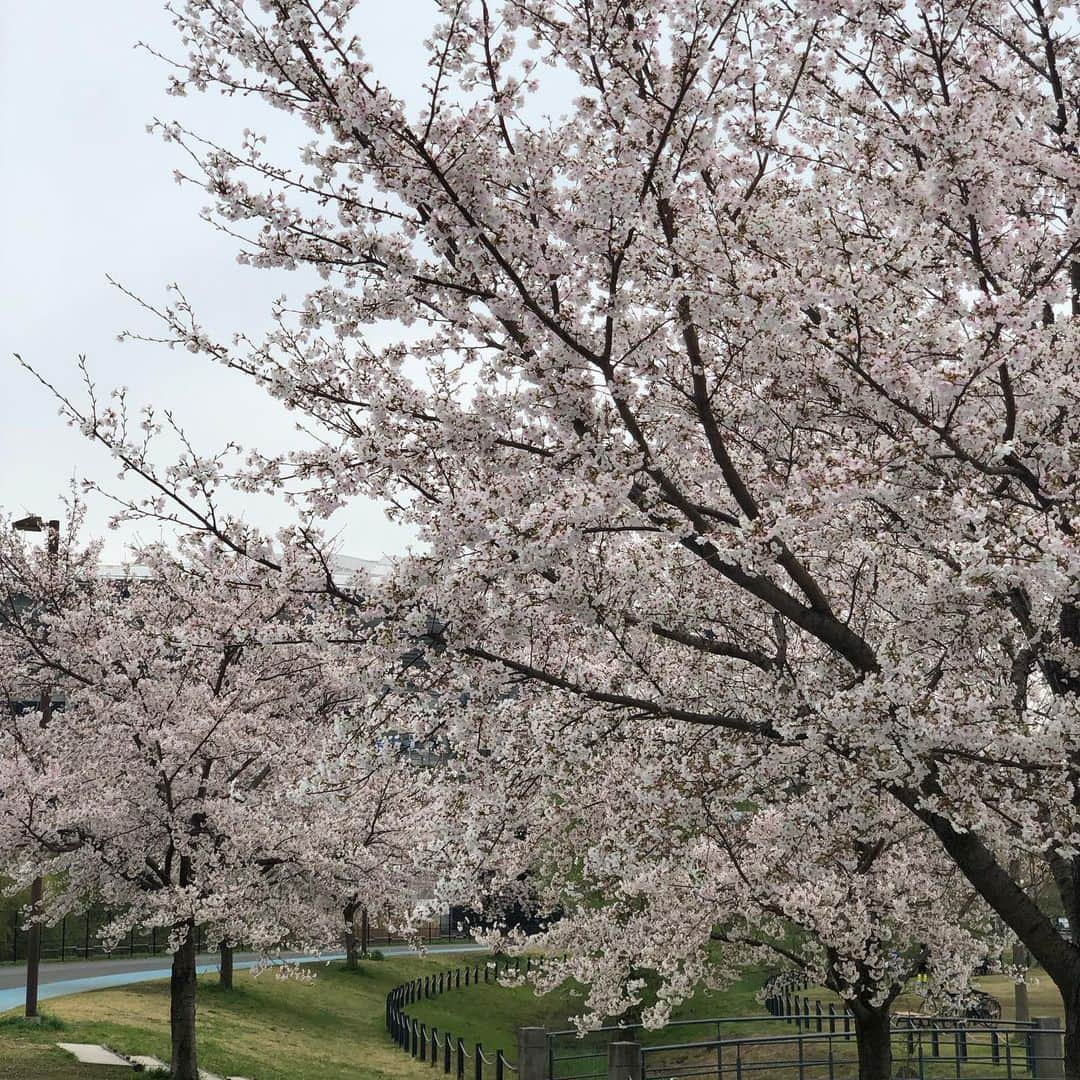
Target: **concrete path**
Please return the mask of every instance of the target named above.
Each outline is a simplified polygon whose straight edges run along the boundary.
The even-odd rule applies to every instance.
[[[150,958],[68,962],[42,964],[40,970],[39,1001],[76,993],[169,978],[168,956]],[[0,967],[0,1013],[20,1007],[25,1000],[25,966]],[[428,946],[427,954],[450,954],[479,951],[475,943]],[[315,963],[342,959],[345,954],[339,952],[313,956],[286,953],[284,960]],[[198,973],[217,971],[217,953],[201,954],[198,958]],[[255,967],[259,960],[253,953],[236,954],[234,966],[237,970]],[[415,951],[409,946],[388,946],[379,950],[385,956],[409,955]]]
[[[83,1044],[57,1043],[56,1045],[73,1055],[79,1063],[136,1069],[140,1071],[166,1073],[170,1070],[167,1064],[156,1057],[144,1055],[120,1056],[102,1046],[95,1044]],[[222,1080],[217,1075],[201,1068],[198,1070],[200,1080]],[[240,1076],[229,1076],[224,1080],[249,1080]]]

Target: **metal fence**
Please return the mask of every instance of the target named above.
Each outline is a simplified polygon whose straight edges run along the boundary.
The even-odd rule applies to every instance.
[[[760,1075],[805,1080],[847,1080],[858,1076],[858,1054],[852,1017],[824,1010],[809,1015],[802,1008],[798,1013],[679,1021],[658,1032],[645,1032],[640,1025],[611,1026],[589,1033],[583,1040],[570,1031],[548,1032],[548,1080],[608,1080],[613,1045],[637,1061],[631,1072],[642,1080],[689,1080],[706,1077],[726,1080],[756,1080]],[[891,1020],[893,1076],[910,1080],[1036,1080],[1063,1076],[1060,1021],[1017,1022],[964,1018],[897,1016]],[[685,1037],[672,1039],[673,1030]]]
[[[505,1080],[507,1073],[517,1073],[517,1066],[508,1059],[501,1048],[486,1052],[480,1042],[472,1043],[472,1050],[467,1049],[465,1038],[426,1025],[409,1016],[406,1010],[413,1003],[438,996],[446,992],[494,982],[510,971],[523,976],[530,972],[531,957],[508,959],[497,958],[417,978],[394,988],[386,997],[386,1029],[401,1050],[414,1058],[461,1080],[467,1076],[474,1080],[483,1080],[484,1076],[494,1076],[494,1080]]]
[[[99,930],[109,923],[112,917],[108,911],[95,907],[81,915],[64,917],[55,926],[43,925],[41,955],[44,960],[96,959],[114,957],[151,956],[166,953],[169,934],[167,928],[134,928],[110,949],[106,949],[99,937]],[[27,933],[22,927],[24,912],[16,906],[8,914],[7,925],[0,929],[0,963],[20,963],[26,960]],[[448,912],[438,918],[423,925],[418,930],[419,937],[428,944],[472,938],[461,930]],[[368,937],[368,948],[413,943],[417,937],[391,933],[386,927],[371,927]],[[204,952],[216,949],[218,942],[208,939],[206,926],[197,928],[197,951]]]
[[[1060,1028],[1037,1028],[1032,1024],[1011,1024],[998,1021],[943,1020],[933,1023],[892,1026],[893,1076],[922,1080],[1017,1080],[1061,1075]],[[794,1034],[754,1035],[739,1038],[640,1047],[642,1080],[662,1077],[677,1080],[705,1077],[727,1080],[768,1075],[805,1080],[847,1080],[858,1076],[858,1056],[853,1033],[800,1031]]]
[[[41,942],[41,956],[43,960],[65,960],[154,955],[166,953],[169,934],[168,929],[154,928],[134,928],[109,950],[104,946],[99,936],[99,930],[112,920],[109,914],[97,908],[78,916],[66,916],[55,925],[42,925]],[[20,963],[25,962],[28,934],[22,927],[23,912],[16,908],[9,915],[9,923],[0,941],[0,962]],[[197,932],[197,949],[202,952],[207,950],[206,927],[198,927]],[[216,941],[208,945],[215,949]]]
[[[510,1063],[501,1048],[487,1053],[478,1042],[468,1051],[465,1038],[427,1026],[408,1014],[409,1005],[455,990],[490,982],[511,971],[525,976],[537,959],[520,959],[482,962],[418,978],[393,989],[386,999],[386,1027],[402,1051],[459,1080],[481,1080],[494,1069],[495,1080],[504,1080],[507,1070],[520,1074],[520,1080],[694,1080],[780,1080],[856,1080],[859,1071],[854,1019],[842,1008],[795,993],[766,998],[768,1014],[742,1017],[717,1017],[676,1021],[659,1031],[646,1031],[641,1024],[609,1025],[580,1036],[576,1030],[519,1029],[518,1063]],[[1026,1022],[966,1017],[937,1017],[897,1014],[889,1020],[893,1075],[898,1080],[1055,1080],[1064,1076],[1062,1030],[1059,1018],[1041,1018]],[[685,1039],[671,1041],[673,1032],[685,1033]]]

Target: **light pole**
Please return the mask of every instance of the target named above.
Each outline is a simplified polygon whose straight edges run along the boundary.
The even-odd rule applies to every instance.
[[[30,1020],[40,1020],[37,1008],[41,946],[41,926],[38,920],[43,891],[43,884],[41,876],[36,876],[31,885],[30,907],[33,919],[28,933],[25,1005],[25,1017]],[[14,530],[25,532],[47,532],[47,552],[50,560],[54,565],[59,553],[59,539],[60,521],[55,519],[45,522],[40,516],[30,515],[13,523]],[[42,728],[48,723],[51,717],[52,691],[49,685],[43,689],[40,704]]]

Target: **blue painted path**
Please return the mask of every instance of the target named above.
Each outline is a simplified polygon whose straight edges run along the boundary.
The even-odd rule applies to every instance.
[[[39,986],[39,1001],[77,993],[170,978],[170,968],[135,969],[105,971],[91,976],[65,979],[48,977],[61,972],[55,970],[65,965],[43,965],[41,971],[43,980]],[[19,985],[0,989],[0,1013],[21,1007],[25,998],[25,985],[21,981]],[[435,945],[425,949],[426,954],[442,954],[479,951],[475,944]],[[339,952],[312,956],[288,956],[288,963],[321,963],[344,958],[344,953]],[[392,946],[380,949],[384,956],[407,955],[415,951],[409,946]],[[197,965],[198,974],[217,972],[218,964],[214,962]],[[249,969],[259,964],[258,960],[234,961],[235,970]],[[97,961],[101,964],[119,963],[123,962]]]

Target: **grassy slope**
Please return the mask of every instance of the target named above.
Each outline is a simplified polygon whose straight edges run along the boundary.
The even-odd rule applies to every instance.
[[[449,991],[441,996],[416,1002],[409,1007],[409,1015],[429,1028],[464,1039],[467,1052],[472,1053],[477,1042],[482,1044],[485,1055],[492,1057],[495,1049],[503,1049],[512,1061],[517,1061],[516,1034],[518,1026],[542,1026],[554,1031],[569,1027],[567,1018],[583,1011],[583,999],[578,988],[568,985],[539,998],[526,986],[508,988],[492,983]],[[760,1015],[763,1009],[755,997],[766,973],[752,969],[736,984],[719,991],[700,990],[676,1011],[677,1020],[730,1016]],[[571,1034],[558,1039],[554,1048],[556,1078],[593,1076],[606,1068],[606,1044],[613,1036],[609,1033],[588,1033],[583,1039]],[[674,1023],[662,1031],[636,1031],[634,1036],[647,1044],[700,1041],[717,1037],[715,1024],[683,1026]],[[724,1038],[768,1029],[768,1023],[724,1026]]]
[[[257,977],[237,972],[237,989],[229,995],[219,991],[212,976],[200,980],[199,1033],[201,1063],[219,1074],[234,1073],[262,1080],[333,1080],[433,1076],[431,1068],[413,1061],[391,1044],[383,1028],[384,996],[393,985],[414,976],[449,970],[462,962],[456,958],[396,958],[381,962],[366,962],[356,974],[338,965],[318,968],[314,981],[278,980],[270,972]],[[73,1080],[91,1075],[101,1080],[116,1080],[131,1073],[109,1070],[83,1071],[52,1045],[57,1041],[100,1042],[123,1051],[168,1057],[167,983],[147,983],[125,988],[78,995],[46,1003],[51,1022],[31,1029],[10,1018],[0,1019],[0,1080],[23,1080],[31,1076],[51,1080]],[[582,999],[572,986],[539,998],[527,987],[505,988],[491,982],[413,1004],[410,1011],[419,1021],[464,1039],[469,1052],[480,1041],[488,1054],[501,1047],[515,1061],[518,1026],[566,1027],[566,1018],[581,1010]],[[721,991],[701,991],[678,1011],[678,1019],[760,1014],[756,996],[763,974],[752,970],[740,983]],[[712,1024],[639,1033],[645,1043],[689,1042],[716,1037]],[[1033,1015],[1060,1014],[1060,1002],[1050,981],[1044,978],[1028,991]],[[557,1053],[566,1055],[602,1049],[602,1040],[594,1035],[582,1042],[571,1036],[561,1041]],[[1004,999],[1006,1016],[1011,1015],[1012,989],[1006,980],[990,977],[978,982]],[[600,1062],[584,1061],[557,1069],[560,1076],[584,1075]],[[760,1025],[725,1026],[725,1039],[767,1030]]]
[[[337,964],[318,968],[314,981],[279,980],[268,972],[256,978],[238,971],[235,990],[228,995],[218,989],[213,975],[200,979],[198,1033],[201,1064],[219,1074],[233,1073],[261,1080],[348,1080],[432,1075],[431,1067],[414,1062],[391,1043],[383,1027],[384,997],[391,987],[411,977],[452,969],[462,962],[456,958],[397,958],[364,963],[356,974]],[[52,1045],[57,1041],[102,1043],[123,1052],[152,1054],[168,1060],[168,986],[163,981],[77,995],[47,1002],[48,1024],[28,1028],[12,1018],[0,1020],[0,1080],[31,1077],[65,1080],[88,1075]],[[493,983],[450,992],[412,1007],[417,1019],[464,1038],[469,1052],[480,1041],[487,1052],[502,1048],[515,1061],[518,1026],[567,1027],[567,1017],[581,1010],[581,999],[571,987],[538,998],[528,987],[506,988]],[[683,1015],[735,1015],[758,1011],[753,995],[761,977],[753,975],[735,987],[719,993],[701,992],[682,1009]],[[91,1074],[101,1080],[112,1080],[130,1073],[97,1069]],[[586,1048],[571,1037],[568,1052]],[[687,1038],[703,1037],[692,1029]]]
[[[227,994],[216,988],[214,975],[200,979],[198,1025],[200,1064],[220,1075],[235,1074],[264,1080],[359,1080],[420,1076],[421,1067],[395,1048],[384,1031],[384,999],[390,988],[406,978],[445,968],[446,963],[416,958],[395,958],[383,962],[365,962],[358,973],[348,972],[340,964],[320,967],[313,981],[282,980],[267,972],[255,978],[247,972],[236,973],[236,990]],[[161,982],[75,995],[46,1002],[47,1014],[61,1025],[29,1028],[17,1022],[0,1020],[0,1079],[94,1077],[100,1080],[114,1080],[110,1070],[78,1071],[67,1057],[51,1045],[58,1041],[101,1043],[125,1052],[150,1054],[169,1060],[168,984]],[[115,1075],[130,1077],[129,1070]]]
[[[1029,975],[1028,998],[1030,1016],[1064,1017],[1063,1003],[1055,985],[1041,969],[1032,969]],[[1002,1003],[1002,1020],[1015,1020],[1015,985],[1007,976],[977,976],[973,981],[973,985],[996,996]],[[896,1012],[921,1012],[923,1004],[922,999],[915,993],[909,992],[898,997],[895,1007]],[[811,1000],[811,1007],[815,997],[825,1003],[831,1001],[839,1001],[838,997],[830,991],[823,988],[812,988],[805,993]]]

